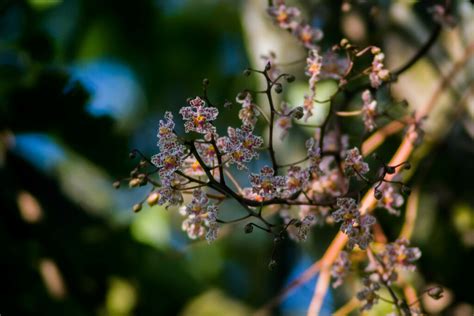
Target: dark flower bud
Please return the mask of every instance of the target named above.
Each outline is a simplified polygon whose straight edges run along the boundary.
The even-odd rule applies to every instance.
[[[133,151],[129,153],[129,158],[132,159],[136,158],[136,153],[137,152]]]
[[[244,231],[247,235],[248,234],[253,232],[253,228],[254,228],[252,224],[250,223],[246,225],[245,224]]]
[[[144,159],[142,159],[139,164],[139,167],[143,168],[144,167],[147,165],[147,161]]]
[[[208,78],[204,78],[202,83],[204,86],[208,86],[210,82]]]
[[[281,242],[282,240],[283,239],[279,237],[275,237],[273,241],[275,244]]]
[[[294,82],[295,80],[295,76],[293,75],[287,75],[286,77],[286,81],[289,83]]]
[[[140,212],[142,208],[142,204],[140,203],[138,203],[134,205],[133,208],[133,212],[136,213]]]
[[[246,97],[248,93],[247,91],[241,91],[243,92],[239,92],[237,96],[237,99],[240,100],[244,100]]]
[[[268,267],[270,271],[272,271],[276,268],[277,264],[276,260],[273,259],[269,262]]]
[[[113,186],[115,189],[119,189],[121,184],[122,183],[118,180],[113,182]]]
[[[295,108],[289,113],[293,118],[295,118],[297,120],[301,119],[304,115],[304,111],[303,107],[299,106]]]
[[[411,164],[408,162],[404,164],[404,169],[408,170],[411,169]]]
[[[410,187],[404,185],[404,186],[401,187],[401,193],[405,195],[409,195],[411,192],[411,191]]]
[[[251,73],[250,69],[245,69],[243,72],[244,76],[250,76],[251,74]]]
[[[375,199],[379,200],[382,199],[383,195],[381,191],[377,189],[375,190],[374,191],[374,195]]]
[[[276,83],[275,86],[275,92],[279,94],[283,91],[283,88],[281,84],[280,83]]]
[[[227,100],[225,100],[224,105],[223,103],[224,108],[230,108],[233,104],[233,103]]]
[[[443,293],[444,291],[442,287],[438,286],[431,288],[426,293],[432,298],[436,300],[437,300],[443,297]]]
[[[385,171],[386,171],[387,174],[394,174],[396,170],[395,168],[391,166],[387,166]]]
[[[267,64],[265,66],[265,71],[269,71],[271,68],[272,67],[271,62],[267,62]]]

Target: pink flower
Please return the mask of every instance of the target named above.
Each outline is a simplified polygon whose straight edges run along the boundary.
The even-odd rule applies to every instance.
[[[284,29],[291,30],[295,28],[297,24],[296,19],[300,14],[300,12],[297,8],[293,7],[288,7],[281,1],[280,3],[275,5],[268,8],[267,12],[280,27]]]
[[[165,142],[161,141],[160,144],[160,153],[155,155],[151,157],[151,161],[159,170],[159,175],[163,178],[171,176],[173,173],[181,167],[186,151],[186,147],[176,142]]]
[[[292,126],[292,113],[291,109],[288,108],[288,104],[285,102],[283,102],[280,110],[281,114],[275,122],[275,124],[280,130],[280,138],[282,141],[287,134],[288,134],[289,130]]]
[[[404,203],[404,199],[402,195],[395,191],[394,185],[384,182],[376,189],[381,192],[381,197],[378,201],[378,206],[387,209],[389,213],[397,216],[401,213],[397,208],[401,207]]]
[[[321,151],[316,140],[313,138],[309,138],[305,143],[307,150],[307,154],[309,159],[310,165],[310,171],[313,172],[319,172],[321,171],[320,167],[321,159]]]
[[[298,192],[307,188],[309,182],[309,178],[310,174],[309,171],[298,166],[291,166],[288,170],[286,177],[286,186],[285,195],[291,196]]]
[[[323,32],[319,29],[312,28],[310,25],[306,24],[304,25],[298,24],[294,30],[294,32],[297,37],[303,44],[306,48],[310,49],[314,49],[315,47],[315,42],[319,41],[321,40],[323,36]]]
[[[199,97],[194,98],[189,101],[190,106],[181,108],[179,113],[182,115],[183,120],[185,120],[185,132],[195,131],[195,132],[203,134],[215,134],[215,128],[211,122],[215,120],[218,116],[218,112],[217,108],[211,107],[207,107],[204,100]]]
[[[389,284],[397,280],[398,276],[396,269],[402,269],[412,271],[416,269],[414,262],[418,260],[421,256],[421,251],[416,247],[409,247],[409,241],[405,239],[398,239],[393,243],[387,244],[384,251],[377,255],[380,261],[383,262],[383,271],[382,275],[383,280]]]
[[[239,119],[241,119],[244,125],[248,125],[255,126],[256,122],[257,122],[257,118],[260,114],[259,110],[258,110],[256,105],[252,102],[252,96],[250,93],[246,93],[245,98],[242,99],[236,98],[236,101],[242,105],[242,109],[239,112]]]
[[[313,49],[309,51],[309,55],[307,59],[306,60],[306,75],[310,77],[309,81],[310,89],[314,92],[316,88],[316,84],[319,79],[320,73],[321,73],[322,65],[323,60],[316,49]]]
[[[365,301],[364,305],[361,308],[362,312],[364,310],[369,310],[376,304],[377,304],[379,297],[377,293],[376,292],[380,289],[380,285],[378,281],[374,279],[367,277],[363,279],[364,288],[356,294],[357,299],[361,301]]]
[[[276,80],[276,78],[280,75],[281,71],[277,66],[276,63],[276,54],[272,51],[267,54],[269,55],[260,55],[263,60],[265,65],[270,65],[270,68],[266,71],[268,75],[271,80]]]
[[[229,127],[228,130],[228,136],[220,138],[218,142],[222,145],[222,150],[225,155],[224,159],[230,164],[235,163],[239,169],[245,169],[245,164],[253,159],[258,157],[257,149],[261,147],[263,143],[263,139],[261,137],[253,135],[253,127],[249,125],[243,125],[240,129]]]
[[[344,167],[346,174],[351,175],[355,173],[361,175],[365,174],[369,171],[369,167],[368,164],[363,161],[363,158],[359,151],[358,147],[354,147],[354,148],[347,151],[346,153],[346,157],[344,161]]]
[[[217,207],[211,203],[210,204],[206,194],[200,188],[193,190],[193,196],[192,201],[181,209],[181,214],[187,217],[182,224],[182,229],[186,231],[190,239],[194,239],[202,237],[205,235],[209,243],[216,239],[218,226],[217,225]]]
[[[274,176],[274,170],[270,167],[266,166],[261,169],[260,174],[256,174],[252,173],[249,177],[252,187],[253,192],[261,196],[265,200],[274,198],[279,197],[281,193],[285,188],[286,184],[285,177],[281,176]]]
[[[347,274],[349,271],[350,265],[349,254],[345,251],[341,251],[338,257],[334,263],[331,269],[331,274],[335,279],[335,280],[332,286],[335,288],[339,287],[343,282],[344,278]]]

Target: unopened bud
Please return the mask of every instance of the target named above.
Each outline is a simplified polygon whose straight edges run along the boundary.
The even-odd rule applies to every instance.
[[[250,76],[251,75],[251,71],[249,69],[245,69],[243,72],[244,76]]]
[[[129,153],[129,157],[130,159],[134,159],[136,157],[136,153],[137,152],[133,151]]]
[[[349,44],[349,41],[345,38],[343,38],[340,42],[340,46],[344,48]]]
[[[269,263],[268,266],[269,270],[272,271],[276,268],[277,264],[277,262],[276,261],[272,259]]]
[[[379,47],[375,47],[375,46],[371,48],[371,53],[374,55],[379,54],[381,51]]]
[[[291,116],[297,120],[301,119],[304,115],[304,111],[303,107],[299,106],[295,108],[291,111]]]
[[[411,169],[411,164],[408,162],[404,164],[404,169],[408,170]]]
[[[283,91],[283,88],[281,84],[280,83],[276,83],[278,84],[275,84],[275,88],[274,88],[276,93],[279,94]]]
[[[121,184],[122,183],[118,180],[113,182],[113,186],[115,189],[119,189]]]
[[[144,167],[147,165],[147,161],[144,159],[142,159],[139,164],[139,167],[143,168]]]
[[[375,199],[379,200],[382,199],[383,195],[381,191],[377,189],[375,190],[374,191],[374,195]]]
[[[204,86],[208,86],[210,82],[208,78],[204,78],[202,83]]]
[[[157,204],[160,198],[160,194],[157,192],[153,192],[148,196],[147,201],[147,202],[149,206],[153,206]]]
[[[250,222],[249,224],[245,225],[244,230],[245,233],[248,234],[253,232],[253,226]]]
[[[387,166],[385,170],[387,174],[394,174],[396,170],[395,168],[391,166]]]
[[[133,208],[133,212],[136,213],[140,212],[142,208],[142,204],[140,203],[138,203],[134,205]]]
[[[436,300],[437,300],[443,297],[443,293],[444,291],[442,287],[438,286],[431,288],[426,293],[432,298]]]
[[[286,77],[286,81],[289,83],[294,82],[295,80],[295,76],[293,75],[287,75]]]
[[[267,64],[265,66],[265,71],[269,71],[271,68],[272,67],[271,62],[267,62]]]
[[[244,100],[246,97],[248,93],[247,91],[241,91],[243,92],[239,92],[237,96],[237,99],[240,100]]]
[[[406,195],[410,195],[411,191],[411,188],[407,186],[403,185],[401,188],[401,190],[402,194]]]
[[[130,180],[129,183],[129,187],[138,187],[140,184],[141,180],[137,178],[134,178]]]

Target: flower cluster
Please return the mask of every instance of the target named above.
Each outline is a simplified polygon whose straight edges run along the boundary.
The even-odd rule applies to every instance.
[[[362,249],[366,249],[372,240],[372,236],[369,228],[375,223],[375,218],[370,215],[361,215],[355,200],[351,198],[338,198],[337,203],[338,209],[331,214],[335,222],[342,222],[340,230],[349,236],[348,247],[351,250],[356,244]]]
[[[283,0],[273,0],[268,12],[277,25],[295,35],[307,50],[304,70],[306,77],[287,74],[277,67],[275,53],[263,57],[265,64],[262,70],[251,68],[245,70],[244,75],[258,74],[267,82],[263,90],[245,90],[237,95],[239,127],[227,127],[227,135],[218,135],[215,125],[219,111],[208,98],[206,80],[203,97],[193,97],[179,112],[184,122],[184,132],[194,134],[184,137],[177,137],[173,115],[169,112],[159,121],[158,136],[159,153],[149,159],[140,153],[142,160],[127,179],[131,187],[152,185],[146,200],[151,205],[181,206],[180,211],[183,216],[182,228],[191,239],[205,238],[210,242],[216,239],[220,225],[247,221],[244,232],[251,233],[255,228],[269,233],[277,242],[286,236],[297,241],[306,241],[315,224],[340,223],[340,231],[348,237],[346,249],[340,253],[330,268],[334,287],[340,286],[351,268],[350,258],[357,261],[369,259],[369,277],[364,280],[364,287],[356,296],[363,302],[362,310],[368,310],[381,299],[377,293],[382,285],[388,288],[396,281],[399,269],[414,270],[414,263],[420,256],[420,251],[405,240],[399,240],[386,245],[384,249],[369,246],[373,239],[372,229],[377,220],[370,213],[375,207],[373,203],[361,212],[358,205],[363,193],[371,199],[372,190],[379,206],[387,209],[389,213],[398,214],[404,200],[395,185],[400,185],[402,193],[408,193],[398,174],[407,161],[391,167],[382,162],[383,167],[374,175],[359,148],[365,148],[359,140],[377,129],[376,118],[386,114],[377,108],[374,91],[390,79],[390,74],[384,65],[384,54],[377,47],[369,46],[360,50],[344,39],[324,55],[316,43],[322,36],[322,32],[303,22],[298,9],[287,6]],[[291,163],[283,163],[281,148],[275,142],[275,136],[287,137],[290,129],[314,128],[305,144],[305,153]],[[307,91],[302,106],[293,107],[283,99],[275,99],[276,94],[281,94],[285,86],[298,78],[306,78]],[[227,221],[218,217],[218,205],[225,205],[230,199],[238,203],[247,213]],[[339,88],[326,100],[316,100],[317,82],[326,78],[338,80]],[[306,120],[313,115],[314,105],[327,102],[329,110],[321,125],[314,125],[295,121],[302,118]],[[344,135],[347,130],[361,130],[343,126],[344,116],[361,116],[366,131],[361,135]],[[370,52],[373,57],[370,69],[356,65],[358,58]],[[363,91],[361,96],[363,104],[358,111],[346,111],[347,107],[360,102],[359,91]],[[270,209],[281,217],[270,217],[266,210]],[[358,80],[353,89],[346,89],[346,85],[354,81]],[[227,103],[223,105],[230,114],[233,109]],[[244,186],[240,181],[248,178],[250,185]],[[261,122],[269,124],[269,129],[262,129]],[[415,124],[410,128],[419,137]],[[256,174],[255,165],[264,167]],[[142,203],[138,203],[134,209],[139,212]],[[256,161],[262,155],[266,161]],[[377,242],[382,239],[377,230]],[[376,92],[382,97],[385,90]],[[257,95],[264,97],[264,101],[257,99]]]
[[[195,239],[205,235],[208,242],[214,241],[217,237],[218,226],[217,221],[217,208],[214,204],[210,203],[205,193],[199,188],[193,191],[192,201],[188,205],[181,207],[181,214],[186,217],[182,224],[182,229],[186,231],[190,239]]]

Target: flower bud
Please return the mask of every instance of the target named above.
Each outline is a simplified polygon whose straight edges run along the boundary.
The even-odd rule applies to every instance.
[[[280,83],[276,83],[275,85],[275,89],[274,87],[276,93],[279,94],[283,91],[283,88],[281,84]]]
[[[411,169],[411,164],[408,162],[404,164],[404,169],[408,170]]]
[[[136,156],[136,152],[135,151],[131,151],[129,154],[129,157],[130,159],[134,159]]]
[[[134,178],[130,180],[129,183],[129,187],[138,187],[140,184],[141,180],[137,178]]]
[[[237,99],[240,100],[244,100],[246,97],[248,93],[247,91],[241,91],[243,92],[239,92],[237,96]]]
[[[295,108],[290,112],[291,116],[297,120],[301,119],[304,115],[304,111],[303,107],[299,106]]]
[[[286,77],[286,81],[289,83],[294,82],[295,80],[295,76],[293,75],[287,75]]]
[[[349,45],[349,41],[345,38],[343,38],[340,42],[340,46],[344,48],[348,45]]]
[[[375,46],[371,48],[371,53],[374,55],[376,55],[380,53],[381,51],[379,47],[375,47]]]
[[[269,71],[271,68],[272,67],[271,62],[267,62],[267,64],[265,66],[265,71]]]
[[[136,213],[140,212],[142,208],[142,204],[140,203],[138,203],[134,205],[133,208],[133,212]]]
[[[153,192],[148,196],[147,201],[147,202],[149,206],[153,206],[157,204],[160,198],[160,194],[157,192]]]
[[[245,225],[244,230],[245,233],[248,234],[253,232],[253,226],[250,222],[249,224]]]
[[[119,189],[121,184],[122,183],[118,180],[113,182],[113,186],[115,189]]]
[[[443,297],[443,293],[444,291],[442,287],[440,286],[435,286],[437,287],[430,288],[427,292],[428,295],[432,298],[436,300],[437,300]]]
[[[379,200],[382,199],[383,196],[381,191],[377,189],[375,190],[374,191],[374,195],[375,199]]]
[[[250,76],[251,74],[251,73],[250,69],[245,69],[243,72],[244,76]]]
[[[268,267],[270,271],[272,271],[276,268],[277,264],[277,262],[273,259],[269,262]]]
[[[204,78],[202,83],[204,86],[208,86],[210,82],[208,78]]]
[[[142,159],[139,164],[139,167],[143,168],[144,167],[147,165],[147,161],[144,159]]]
[[[395,168],[391,166],[387,166],[385,171],[386,171],[387,174],[394,174],[396,170]]]
[[[405,195],[410,195],[411,191],[410,187],[403,185],[401,188],[401,193]]]

